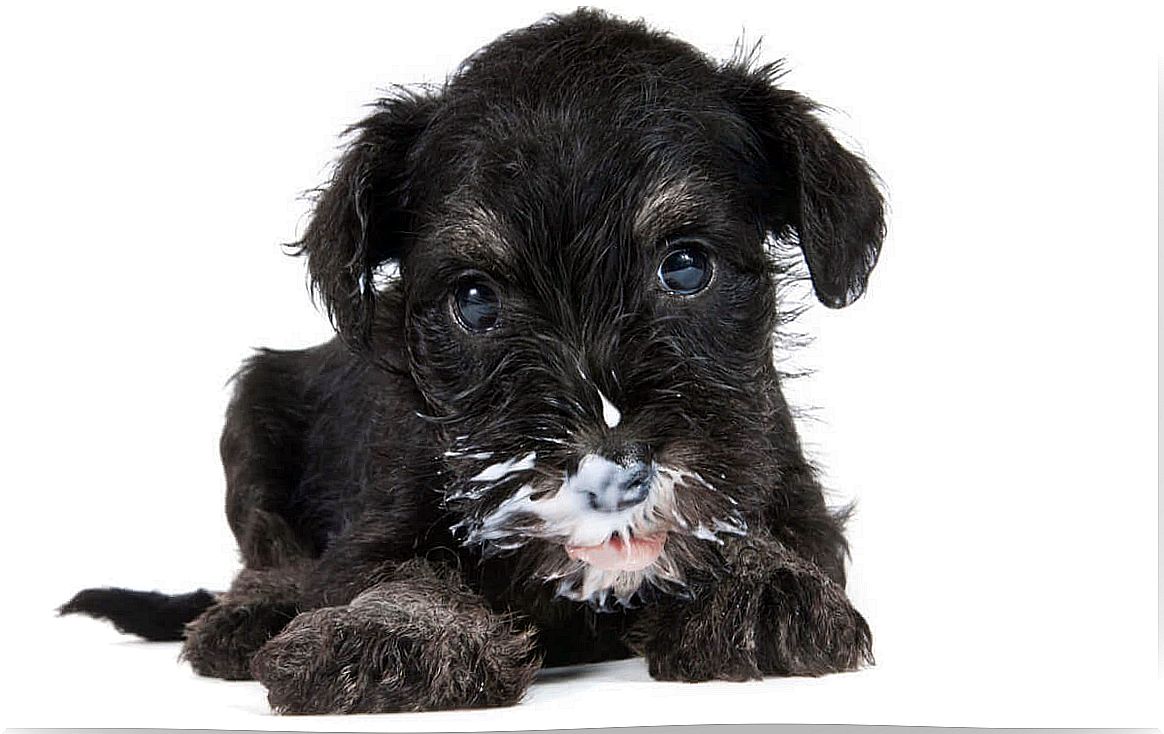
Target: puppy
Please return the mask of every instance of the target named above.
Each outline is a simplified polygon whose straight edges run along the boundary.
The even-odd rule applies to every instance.
[[[226,593],[173,596],[105,588],[82,592],[60,610],[111,619],[120,629],[154,639],[184,639],[183,655],[201,675],[262,681],[275,712],[350,713],[514,705],[541,667],[643,655],[653,677],[666,681],[737,680],[851,670],[871,661],[870,630],[845,596],[843,513],[830,511],[801,448],[772,357],[781,315],[776,288],[793,277],[779,247],[798,243],[818,299],[839,308],[861,296],[884,239],[883,203],[868,165],[834,141],[806,98],[777,86],[779,66],[713,62],[690,46],[642,25],[582,10],[506,34],[472,56],[440,90],[394,93],[357,125],[298,247],[339,337],[303,351],[260,351],[238,373],[221,444],[227,482],[226,514],[245,566]]]

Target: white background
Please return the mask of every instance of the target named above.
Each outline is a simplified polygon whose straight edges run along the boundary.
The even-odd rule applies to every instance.
[[[175,661],[177,646],[134,643],[89,620],[53,618],[52,610],[80,587],[110,584],[175,591],[226,587],[237,561],[222,512],[223,485],[216,447],[231,373],[252,346],[300,347],[328,338],[329,326],[308,300],[301,262],[280,254],[306,223],[301,192],[324,181],[342,129],[390,82],[439,82],[463,57],[500,33],[570,4],[539,3],[124,4],[6,4],[0,18],[3,282],[3,483],[5,724],[273,728],[487,728],[752,721],[1023,726],[1159,726],[1150,706],[1157,694],[1157,80],[1161,19],[1153,4],[718,3],[617,3],[605,7],[648,20],[722,58],[740,35],[765,39],[765,57],[789,59],[787,84],[837,109],[829,121],[885,178],[892,207],[890,236],[866,298],[843,312],[813,311],[806,323],[818,339],[799,359],[819,372],[794,387],[795,400],[818,406],[805,431],[841,499],[856,497],[851,595],[873,625],[878,666],[859,673],[821,679],[694,685],[652,683],[638,660],[544,678],[516,710],[330,721],[271,717],[258,684],[201,680]]]

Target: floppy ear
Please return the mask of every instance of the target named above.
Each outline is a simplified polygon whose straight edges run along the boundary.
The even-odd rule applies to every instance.
[[[352,344],[366,344],[370,336],[376,296],[373,280],[374,269],[386,261],[400,259],[409,227],[409,151],[430,118],[431,98],[402,93],[395,97],[378,101],[375,106],[377,111],[344,132],[353,138],[336,165],[330,182],[320,190],[312,216],[295,254],[307,256],[310,284],[340,336]]]
[[[877,261],[885,233],[883,198],[875,182],[875,175],[865,161],[842,147],[814,114],[817,105],[805,97],[774,85],[781,73],[778,63],[751,70],[742,63],[722,69],[730,85],[728,93],[758,139],[765,169],[758,178],[764,190],[766,225],[773,234],[781,234],[788,227],[794,230],[806,260],[817,297],[828,307],[839,308],[849,305],[863,295],[869,275]]]

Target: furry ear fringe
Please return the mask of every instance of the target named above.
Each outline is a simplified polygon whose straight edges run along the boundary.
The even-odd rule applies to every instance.
[[[884,199],[879,186],[880,180],[864,159],[843,148],[816,115],[821,106],[802,95],[776,86],[786,72],[782,62],[755,65],[756,47],[738,48],[735,57],[719,69],[727,85],[727,95],[752,128],[767,169],[761,174],[769,190],[767,219],[770,232],[780,237],[790,229],[804,254],[817,298],[829,308],[841,308],[854,302],[864,293],[870,274],[876,264],[886,232]]]
[[[349,343],[366,344],[370,336],[376,296],[374,273],[380,264],[401,259],[409,227],[409,150],[427,123],[433,97],[401,88],[393,95],[375,102],[376,111],[344,132],[351,140],[335,166],[330,182],[315,192],[315,207],[303,238],[287,246],[293,254],[307,257],[309,281],[314,296],[321,302],[338,333]]]

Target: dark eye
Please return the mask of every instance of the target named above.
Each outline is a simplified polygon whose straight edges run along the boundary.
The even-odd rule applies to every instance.
[[[704,289],[710,280],[712,271],[709,257],[703,249],[697,246],[687,246],[671,251],[663,260],[658,269],[658,277],[660,282],[667,291],[681,295],[691,295]]]
[[[475,278],[461,280],[456,286],[453,293],[453,306],[457,319],[467,331],[479,333],[488,331],[498,326],[501,308],[500,298],[495,288],[483,280]]]

